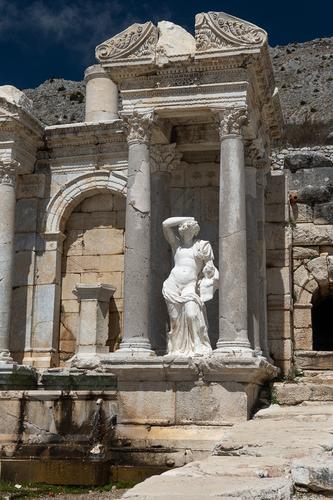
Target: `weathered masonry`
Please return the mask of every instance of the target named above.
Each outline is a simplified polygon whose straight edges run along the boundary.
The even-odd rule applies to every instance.
[[[331,361],[332,342],[321,317],[328,313],[332,299],[332,227],[326,219],[332,191],[317,206],[306,202],[306,170],[293,169],[289,151],[285,159],[291,161],[287,177],[280,165],[282,156],[274,149],[281,135],[283,120],[265,33],[261,28],[223,13],[210,12],[196,15],[194,36],[170,22],[135,24],[96,47],[97,64],[86,70],[86,122],[46,127],[35,118],[31,103],[22,92],[10,86],[0,87],[0,386],[2,456],[15,470],[15,460],[43,454],[50,457],[95,459],[94,463],[146,463],[179,465],[207,452],[224,426],[251,417],[261,387],[275,377],[322,358]],[[202,239],[211,241],[220,277],[219,290],[207,308],[212,355],[190,358],[166,355],[168,313],[160,290],[171,269],[171,252],[162,234],[162,221],[173,216],[191,216],[200,222]],[[302,207],[290,220],[288,184],[295,190],[304,189]]]

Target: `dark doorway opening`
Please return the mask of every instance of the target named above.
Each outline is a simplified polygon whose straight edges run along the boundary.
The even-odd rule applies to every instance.
[[[312,320],[313,342],[313,350],[320,351],[333,351],[333,294],[332,294],[319,297],[314,301],[312,309]]]

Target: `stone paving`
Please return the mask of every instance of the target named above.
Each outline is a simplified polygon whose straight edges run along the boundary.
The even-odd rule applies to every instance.
[[[122,498],[142,500],[200,500],[209,498],[266,499],[285,500],[295,498],[305,492],[310,494],[302,498],[316,498],[318,491],[329,495],[333,494],[333,402],[305,402],[297,406],[284,406],[273,405],[267,409],[259,411],[253,420],[234,426],[221,442],[217,444],[211,456],[204,460],[193,462],[185,466],[148,479],[125,493]]]

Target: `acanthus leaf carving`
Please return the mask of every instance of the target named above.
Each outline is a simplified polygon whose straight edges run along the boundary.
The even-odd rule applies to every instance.
[[[234,47],[255,46],[261,46],[267,41],[267,33],[262,29],[250,23],[229,15],[222,12],[209,12],[207,13],[201,13],[196,16],[195,30],[196,46],[197,52],[204,52],[210,50]]]
[[[122,60],[125,59],[155,59],[156,46],[158,39],[158,33],[157,29],[152,22],[147,22],[144,24],[140,24],[136,23],[132,25],[125,30],[106,41],[96,47],[96,58],[102,63]]]
[[[127,140],[128,144],[141,143],[150,143],[153,121],[154,118],[153,111],[151,111],[144,113],[139,113],[135,111],[130,115],[123,114],[122,116],[124,125],[124,130],[127,135]]]
[[[219,117],[219,133],[221,141],[224,136],[232,134],[237,135],[242,135],[242,128],[248,123],[248,119],[247,108],[243,107],[239,108],[232,108],[218,111]]]
[[[170,172],[175,169],[179,167],[181,163],[182,154],[176,150],[176,143],[162,145],[164,144],[158,144],[151,146],[150,151],[151,170],[152,174],[160,172]]]
[[[16,179],[17,171],[19,167],[19,163],[17,161],[13,160],[0,160],[0,184],[7,185],[11,186],[15,188],[16,184]]]

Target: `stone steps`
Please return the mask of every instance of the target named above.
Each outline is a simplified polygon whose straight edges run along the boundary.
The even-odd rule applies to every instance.
[[[333,371],[304,371],[304,377],[300,377],[291,382],[278,382],[273,385],[273,401],[281,405],[295,405],[300,404],[306,401],[321,401],[325,402],[333,401]]]

